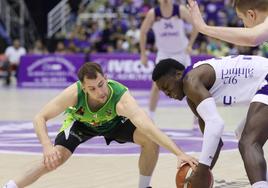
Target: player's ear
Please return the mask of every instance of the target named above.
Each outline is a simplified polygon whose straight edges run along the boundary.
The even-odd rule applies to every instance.
[[[255,22],[256,18],[256,12],[254,10],[250,9],[248,10],[247,11],[246,15],[247,17],[247,18],[251,19],[249,20],[254,20]]]
[[[85,87],[83,82],[81,82],[81,88],[84,92],[85,94],[86,92]]]
[[[107,80],[108,79],[106,74],[105,76],[104,74],[104,79]]]
[[[181,79],[183,72],[184,71],[176,70],[176,79]]]

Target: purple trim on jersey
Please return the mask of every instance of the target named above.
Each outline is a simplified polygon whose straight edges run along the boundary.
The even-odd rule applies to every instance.
[[[193,69],[193,65],[195,64],[193,64],[189,66],[185,69],[181,78],[181,80],[184,79],[184,78],[187,74],[189,72]]]
[[[162,17],[161,10],[160,12],[160,7],[156,7],[154,10],[155,14],[155,18],[160,17]]]
[[[173,16],[177,15],[180,19],[180,10],[178,5],[174,4],[173,7]]]
[[[262,88],[256,92],[256,94],[261,94],[268,95],[268,84],[264,86]],[[268,83],[268,73],[265,78],[265,79]]]
[[[173,4],[173,11],[171,16],[170,17],[166,17],[162,16],[161,9],[160,11],[160,6],[156,7],[154,10],[155,14],[155,18],[159,17],[161,18],[168,19],[174,16],[178,16],[180,19],[180,15],[179,6],[175,4]]]

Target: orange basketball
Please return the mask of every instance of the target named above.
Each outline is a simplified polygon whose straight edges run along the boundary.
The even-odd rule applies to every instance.
[[[193,171],[192,170],[192,169],[188,163],[186,163],[182,165],[178,171],[176,175],[176,184],[177,188],[192,188],[191,184],[189,182],[185,182],[185,180],[191,176]],[[214,180],[213,175],[211,171],[209,171],[210,173],[209,180],[207,180],[211,183],[210,184],[209,188],[212,188],[213,186]]]

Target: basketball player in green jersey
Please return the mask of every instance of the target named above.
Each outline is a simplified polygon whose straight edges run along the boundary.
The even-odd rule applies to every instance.
[[[245,28],[233,27],[224,27],[210,26],[205,23],[200,12],[197,2],[194,0],[188,0],[190,12],[192,17],[193,23],[196,29],[200,32],[211,37],[217,38],[217,39],[236,44],[242,46],[255,46],[259,45],[264,42],[268,41],[268,0],[234,0],[234,7],[236,10],[238,17],[243,21]]]
[[[38,178],[62,165],[72,154],[78,145],[96,136],[104,136],[107,144],[114,140],[120,143],[131,142],[135,143],[141,146],[141,152],[139,162],[140,177],[139,188],[150,187],[150,180],[158,158],[159,149],[158,145],[161,145],[176,155],[179,162],[187,162],[193,167],[197,164],[197,160],[186,154],[180,149],[176,145],[171,139],[158,129],[153,123],[131,95],[125,86],[115,81],[106,79],[100,66],[95,63],[85,63],[80,69],[78,75],[79,81],[71,85],[47,104],[36,116],[34,120],[34,126],[38,137],[43,147],[43,159],[38,165],[33,167],[19,178],[10,181],[3,187],[8,188],[22,188],[35,182]],[[66,118],[61,129],[55,140],[54,146],[51,142],[46,127],[46,122],[65,111]]]

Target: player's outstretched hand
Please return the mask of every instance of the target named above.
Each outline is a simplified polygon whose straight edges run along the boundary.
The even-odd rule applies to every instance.
[[[178,170],[180,168],[182,163],[187,163],[192,167],[190,168],[195,169],[198,164],[198,160],[195,158],[189,155],[185,154],[180,154],[182,155],[178,156],[178,162],[177,166]]]
[[[188,4],[187,6],[191,15],[192,21],[192,23],[196,29],[200,32],[204,31],[206,24],[203,19],[199,8],[197,2],[194,0],[188,0]]]

